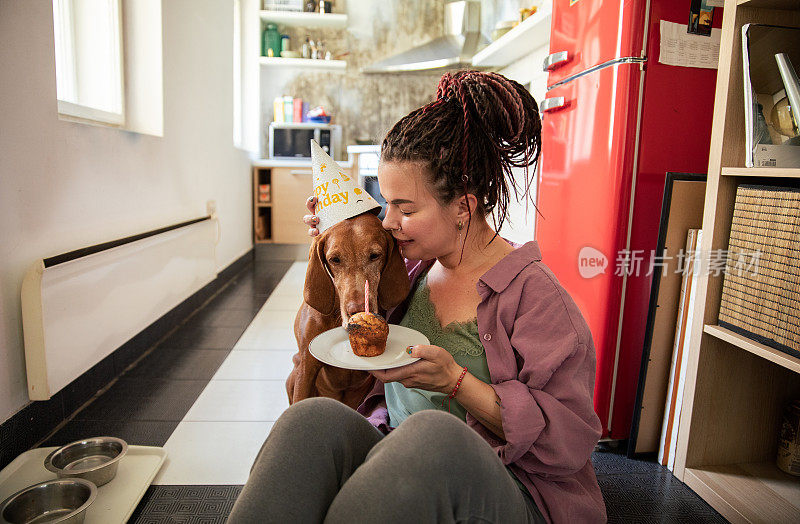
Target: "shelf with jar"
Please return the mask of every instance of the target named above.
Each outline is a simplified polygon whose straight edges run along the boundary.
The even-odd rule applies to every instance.
[[[259,60],[262,66],[336,70],[344,70],[347,62],[339,59],[347,54],[334,57],[332,50],[326,48],[324,41],[307,36],[304,42],[299,45],[299,49],[293,49],[290,35],[280,33],[278,24],[270,19],[264,25],[261,43],[261,56]],[[296,17],[321,17],[336,16],[331,14],[278,12],[282,16],[294,15]],[[345,17],[344,22],[346,25],[346,15],[341,15]]]

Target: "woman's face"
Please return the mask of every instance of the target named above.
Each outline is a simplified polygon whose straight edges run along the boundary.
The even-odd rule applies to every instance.
[[[422,163],[402,161],[380,162],[378,170],[378,178],[381,194],[387,202],[386,211],[383,225],[397,240],[401,253],[405,258],[425,260],[444,256],[458,248],[455,224],[457,220],[457,204],[443,208],[431,192],[425,179],[427,169]]]

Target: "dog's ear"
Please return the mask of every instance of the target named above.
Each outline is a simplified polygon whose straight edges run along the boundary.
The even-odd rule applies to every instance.
[[[325,264],[325,241],[328,236],[324,233],[315,237],[309,252],[309,262],[306,274],[304,290],[304,301],[310,306],[324,315],[329,315],[333,314],[335,306],[335,288],[332,280],[327,271]]]
[[[396,240],[391,234],[384,230],[388,243],[387,255],[386,262],[382,271],[378,288],[378,298],[379,306],[387,311],[392,308],[398,305],[407,297],[410,287],[410,283],[404,260],[399,251]]]

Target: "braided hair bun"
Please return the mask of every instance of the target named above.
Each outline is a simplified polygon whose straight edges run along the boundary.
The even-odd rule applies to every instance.
[[[478,201],[478,212],[485,217],[497,207],[495,231],[499,230],[506,218],[511,186],[517,200],[519,195],[512,167],[524,167],[523,197],[529,197],[532,179],[528,171],[535,172],[541,145],[541,122],[536,101],[522,85],[497,73],[464,70],[445,74],[440,78],[435,101],[410,113],[395,124],[383,140],[381,154],[382,161],[420,161],[428,164],[430,175],[429,182],[438,201],[443,205],[451,203],[455,198],[473,193]]]

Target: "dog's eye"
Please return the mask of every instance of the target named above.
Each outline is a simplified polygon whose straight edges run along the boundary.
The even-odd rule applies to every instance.
[[[380,254],[376,253],[372,253],[369,258],[374,261],[374,260],[378,260],[376,259],[380,258]]]
[[[328,260],[332,263],[336,264],[340,263],[341,260],[340,259],[337,255],[336,257],[332,257]]]

